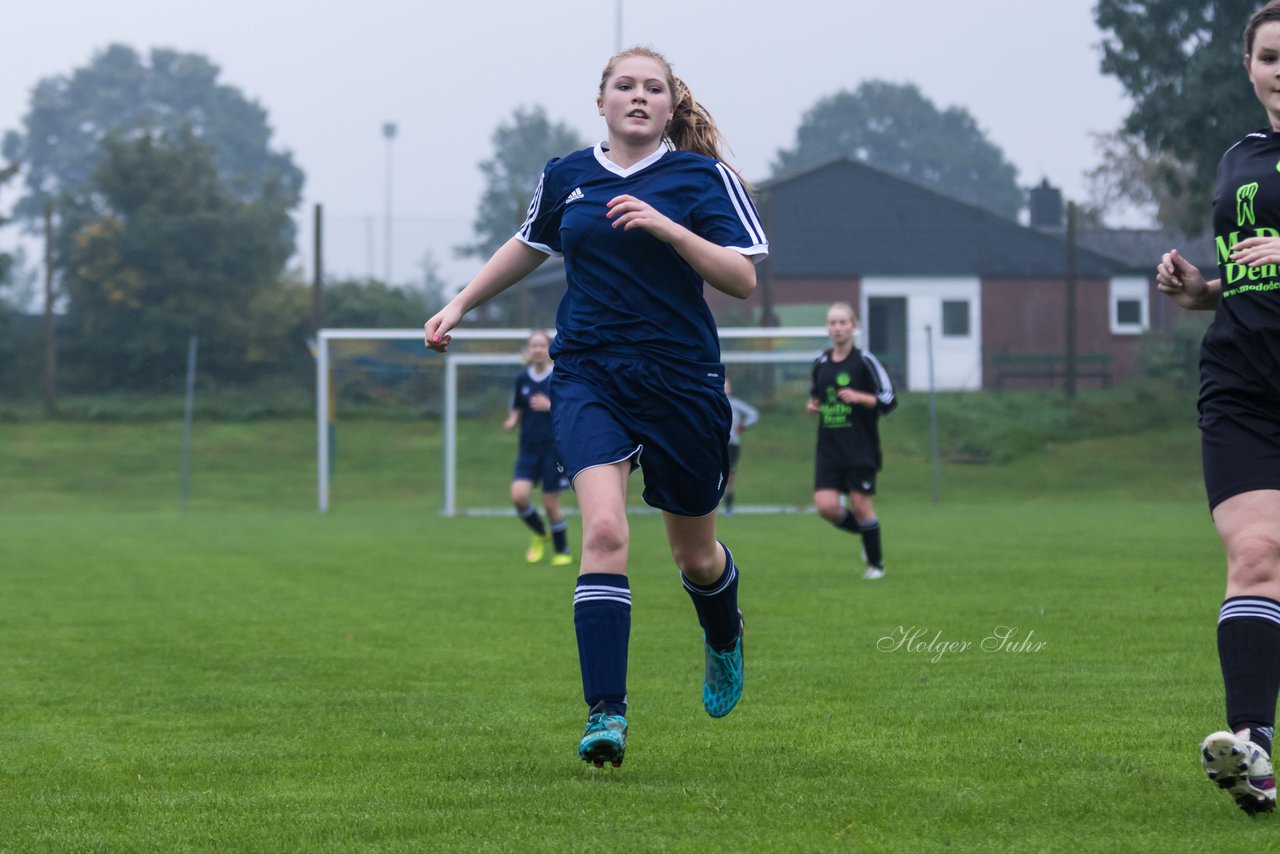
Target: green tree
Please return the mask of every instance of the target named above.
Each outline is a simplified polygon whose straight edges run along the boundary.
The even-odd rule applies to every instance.
[[[1134,208],[1147,213],[1162,226],[1182,230],[1184,224],[1204,217],[1205,211],[1192,209],[1189,196],[1172,194],[1170,187],[1184,185],[1190,176],[1190,168],[1168,155],[1152,153],[1138,136],[1121,132],[1094,135],[1100,159],[1099,165],[1086,172],[1087,198],[1083,207],[1083,214],[1092,221],[1101,224],[1111,216]]]
[[[413,289],[393,286],[377,280],[346,279],[325,285],[325,305],[328,325],[337,328],[413,328],[424,322],[431,313],[423,293]]]
[[[104,154],[86,192],[63,196],[60,255],[64,260],[63,285],[69,301],[64,321],[69,367],[78,365],[82,380],[96,388],[161,386],[182,376],[188,335],[200,335],[200,375],[219,382],[251,379],[276,367],[289,349],[300,349],[309,300],[304,288],[283,286],[280,275],[293,247],[287,236],[288,205],[274,184],[269,182],[259,198],[245,202],[219,176],[212,151],[190,128],[174,133],[148,133],[138,136],[109,135],[104,141]]]
[[[1151,179],[1160,185],[1159,194],[1175,199],[1184,212],[1175,224],[1189,234],[1203,233],[1208,226],[1216,167],[1224,151],[1248,131],[1263,125],[1263,114],[1245,77],[1241,33],[1249,15],[1260,5],[1259,0],[1098,0],[1093,15],[1103,34],[1101,71],[1117,78],[1134,103],[1123,129],[1141,140],[1150,152],[1184,166],[1155,173]]]
[[[473,224],[474,242],[457,248],[459,254],[486,258],[511,237],[523,222],[533,193],[547,160],[586,147],[587,143],[566,124],[550,121],[541,106],[517,108],[510,122],[499,125],[492,135],[493,156],[479,164],[485,179],[485,187]]]
[[[1017,172],[994,143],[988,140],[973,117],[961,107],[940,110],[914,85],[873,80],[863,82],[854,92],[842,91],[819,100],[803,117],[793,148],[779,150],[773,167],[776,174],[815,165],[840,157],[849,157],[1007,217],[1015,218],[1025,201],[1017,182]]]
[[[221,70],[203,56],[156,48],[149,53],[149,64],[128,46],[111,45],[69,76],[55,76],[39,80],[32,92],[22,132],[10,131],[3,137],[3,155],[23,165],[26,193],[16,206],[16,214],[31,226],[39,222],[45,201],[63,191],[80,195],[91,183],[104,152],[102,142],[108,135],[137,136],[153,132],[174,133],[185,127],[209,147],[224,187],[241,200],[250,201],[260,197],[266,187],[290,209],[299,202],[304,177],[288,153],[270,150],[271,131],[265,110],[234,87],[217,82]]]
[[[4,288],[9,282],[14,259],[11,254],[0,251],[0,289]],[[0,188],[18,174],[19,165],[15,163],[0,169]],[[11,219],[0,214],[0,228],[10,223]],[[3,301],[0,301],[0,310],[3,309]]]

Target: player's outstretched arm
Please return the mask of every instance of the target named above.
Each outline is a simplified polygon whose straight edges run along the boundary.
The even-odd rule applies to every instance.
[[[1163,255],[1160,263],[1157,267],[1156,283],[1159,290],[1167,295],[1182,307],[1191,310],[1215,310],[1221,298],[1221,281],[1217,279],[1206,281],[1198,268],[1181,257],[1177,250],[1173,249]]]
[[[458,325],[465,314],[508,288],[535,270],[548,256],[513,237],[495,252],[471,281],[440,311],[424,324],[424,340],[427,347],[443,353],[450,342],[449,331]]]

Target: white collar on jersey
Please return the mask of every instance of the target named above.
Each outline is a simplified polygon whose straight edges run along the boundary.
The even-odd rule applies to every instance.
[[[540,372],[536,370],[532,365],[527,368],[527,375],[535,382],[540,382],[544,380],[552,374],[555,365],[551,364],[544,371]]]
[[[628,177],[655,163],[671,149],[665,140],[661,141],[657,149],[651,154],[629,167],[624,168],[608,159],[605,153],[609,148],[607,140],[598,143],[594,150],[595,158],[601,166],[620,177]]]

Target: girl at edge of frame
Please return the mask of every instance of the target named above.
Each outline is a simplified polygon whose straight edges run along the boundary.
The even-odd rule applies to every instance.
[[[876,491],[876,479],[883,462],[878,429],[879,418],[895,410],[897,402],[892,384],[882,364],[870,352],[858,349],[853,340],[859,324],[851,304],[836,301],[827,312],[827,330],[833,346],[814,360],[811,393],[805,411],[818,417],[818,432],[815,453],[814,505],[821,517],[840,529],[861,537],[865,580],[883,579],[885,573],[880,524],[871,499]],[[847,494],[848,508],[840,501]]]
[[[550,381],[554,366],[549,354],[550,336],[542,328],[530,331],[523,353],[527,367],[516,376],[510,400],[509,413],[502,426],[508,432],[519,426],[519,449],[513,469],[510,497],[519,518],[534,534],[525,554],[526,562],[533,564],[543,560],[549,539],[553,547],[551,566],[567,566],[573,562],[567,539],[567,524],[559,502],[564,479],[558,462],[551,416]],[[531,501],[532,489],[541,485],[542,501],[547,517],[545,525]]]
[[[551,254],[564,254],[568,286],[558,308],[551,400],[557,447],[582,512],[583,542],[573,611],[588,724],[578,744],[579,758],[597,767],[622,764],[628,726],[626,676],[631,607],[628,567],[627,480],[637,466],[644,472],[644,501],[662,511],[669,548],[703,629],[703,707],[713,717],[723,717],[736,706],[743,688],[742,621],[737,599],[738,570],[731,552],[716,537],[716,511],[727,475],[730,414],[715,322],[703,296],[703,283],[742,300],[755,290],[755,266],[769,251],[755,207],[738,174],[720,160],[720,129],[662,56],[651,48],[633,47],[610,58],[601,76],[596,106],[607,127],[606,141],[547,163],[522,227],[443,310],[423,324],[426,346],[442,352],[464,314],[529,274]]]
[[[1280,373],[1280,276],[1275,265],[1280,264],[1280,108],[1280,2],[1273,0],[1252,15],[1244,30],[1244,66],[1269,120],[1268,127],[1245,135],[1224,153],[1217,172],[1213,212],[1219,278],[1209,281],[1174,249],[1164,254],[1156,272],[1157,288],[1185,309],[1216,311],[1200,347],[1201,384],[1198,401],[1204,478],[1210,513],[1226,553],[1227,581],[1217,626],[1217,642],[1224,687],[1227,729],[1209,734],[1200,745],[1201,761],[1209,779],[1230,793],[1239,807],[1249,815],[1274,810],[1276,793],[1270,757],[1280,676]]]

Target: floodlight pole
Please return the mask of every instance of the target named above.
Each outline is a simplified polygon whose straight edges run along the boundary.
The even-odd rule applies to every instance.
[[[386,122],[383,126],[383,136],[387,140],[386,151],[385,225],[385,284],[390,285],[392,281],[392,200],[393,182],[392,178],[393,144],[398,129],[396,122]]]
[[[444,459],[442,485],[444,489],[441,514],[446,517],[453,517],[456,512],[455,500],[456,478],[456,439],[457,364],[447,351],[444,355],[444,366],[445,370],[443,447]]]

